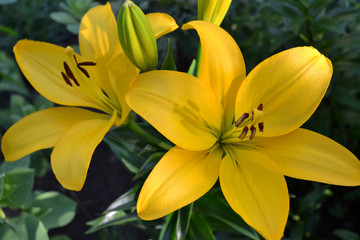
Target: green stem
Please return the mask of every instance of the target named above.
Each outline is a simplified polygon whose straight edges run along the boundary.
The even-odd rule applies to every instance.
[[[201,45],[199,42],[198,47],[196,61],[195,71],[194,72],[194,76],[197,77],[199,76],[200,65],[201,59]]]
[[[169,150],[173,147],[168,144],[162,141],[150,134],[142,128],[135,122],[132,120],[131,119],[127,125],[129,129],[147,141],[152,145],[163,149],[165,150]]]

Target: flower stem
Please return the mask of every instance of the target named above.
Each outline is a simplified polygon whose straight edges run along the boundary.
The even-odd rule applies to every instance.
[[[150,134],[138,125],[137,123],[132,120],[131,119],[127,125],[129,129],[144,139],[152,145],[163,149],[165,150],[169,150],[173,147],[172,146],[162,141]]]

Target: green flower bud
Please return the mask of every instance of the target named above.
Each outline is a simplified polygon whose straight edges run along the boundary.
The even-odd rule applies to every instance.
[[[219,26],[223,20],[228,10],[231,3],[231,0],[198,0],[198,19],[201,20],[207,21],[215,24]]]
[[[131,62],[137,67],[143,71],[147,71],[155,69],[158,63],[158,57],[157,46],[155,36],[151,26],[142,10],[130,0],[126,0],[123,5],[120,9],[117,20],[119,39],[122,47],[125,53]]]

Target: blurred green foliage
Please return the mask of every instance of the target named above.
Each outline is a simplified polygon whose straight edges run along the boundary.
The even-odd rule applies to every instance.
[[[330,87],[322,103],[304,127],[326,135],[347,147],[359,158],[360,152],[360,3],[356,0],[234,0],[222,25],[236,40],[243,53],[248,72],[261,61],[282,50],[297,46],[313,46],[332,60],[334,73]],[[164,153],[162,149],[149,145],[124,126],[110,132],[105,140],[120,161],[134,177],[136,186],[113,201],[103,213],[97,213],[99,217],[88,222],[89,228],[87,232],[90,236],[96,232],[102,232],[102,239],[117,239],[121,236],[131,238],[123,232],[123,226],[133,226],[148,238],[157,239],[262,239],[226,203],[217,184],[211,191],[194,203],[159,220],[148,222],[140,220],[136,214],[136,200],[143,181]],[[17,40],[24,38],[54,43],[64,46],[76,43],[79,23],[84,13],[93,6],[106,1],[76,0],[57,1],[43,0],[0,0],[0,136],[16,121],[33,112],[54,105],[35,92],[23,78],[14,60],[12,49]],[[52,191],[33,190],[35,180],[44,176],[49,169],[47,151],[33,154],[13,163],[2,163],[0,170],[0,205],[3,210],[0,215],[0,239],[15,239],[14,236],[22,236],[26,239],[49,239],[48,230],[69,224],[75,213],[75,202],[61,193]],[[359,216],[360,188],[345,188],[287,178],[291,201],[290,213],[284,239],[325,239],[360,240],[360,225]],[[178,30],[171,35],[171,45],[165,37],[158,41],[161,62],[168,52],[168,46],[172,50],[162,67],[187,71],[197,52],[197,38],[194,32]],[[180,25],[197,18],[197,0],[139,0],[135,1],[146,13],[159,11],[169,13]],[[162,138],[151,126],[143,123],[143,127],[149,132]],[[111,1],[115,14],[123,2]],[[63,235],[57,235],[50,239],[69,239]],[[27,238],[36,232],[35,238]],[[175,57],[175,67],[171,56]]]

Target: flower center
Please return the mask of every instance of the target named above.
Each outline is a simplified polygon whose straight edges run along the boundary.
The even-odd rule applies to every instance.
[[[264,122],[260,121],[260,119],[263,114],[263,104],[261,103],[258,107],[253,109],[250,113],[245,113],[239,118],[235,121],[232,127],[221,136],[220,143],[235,143],[241,141],[254,139],[257,132],[264,132]]]
[[[63,69],[60,73],[65,83],[70,87],[76,88],[78,91],[88,97],[91,101],[97,105],[99,109],[111,115],[115,109],[121,115],[121,109],[114,104],[101,87],[98,82],[94,81],[91,77],[89,71],[91,72],[89,68],[98,66],[95,62],[89,61],[79,61],[72,48],[68,46],[65,50],[65,53],[67,57],[67,61],[63,61]]]

